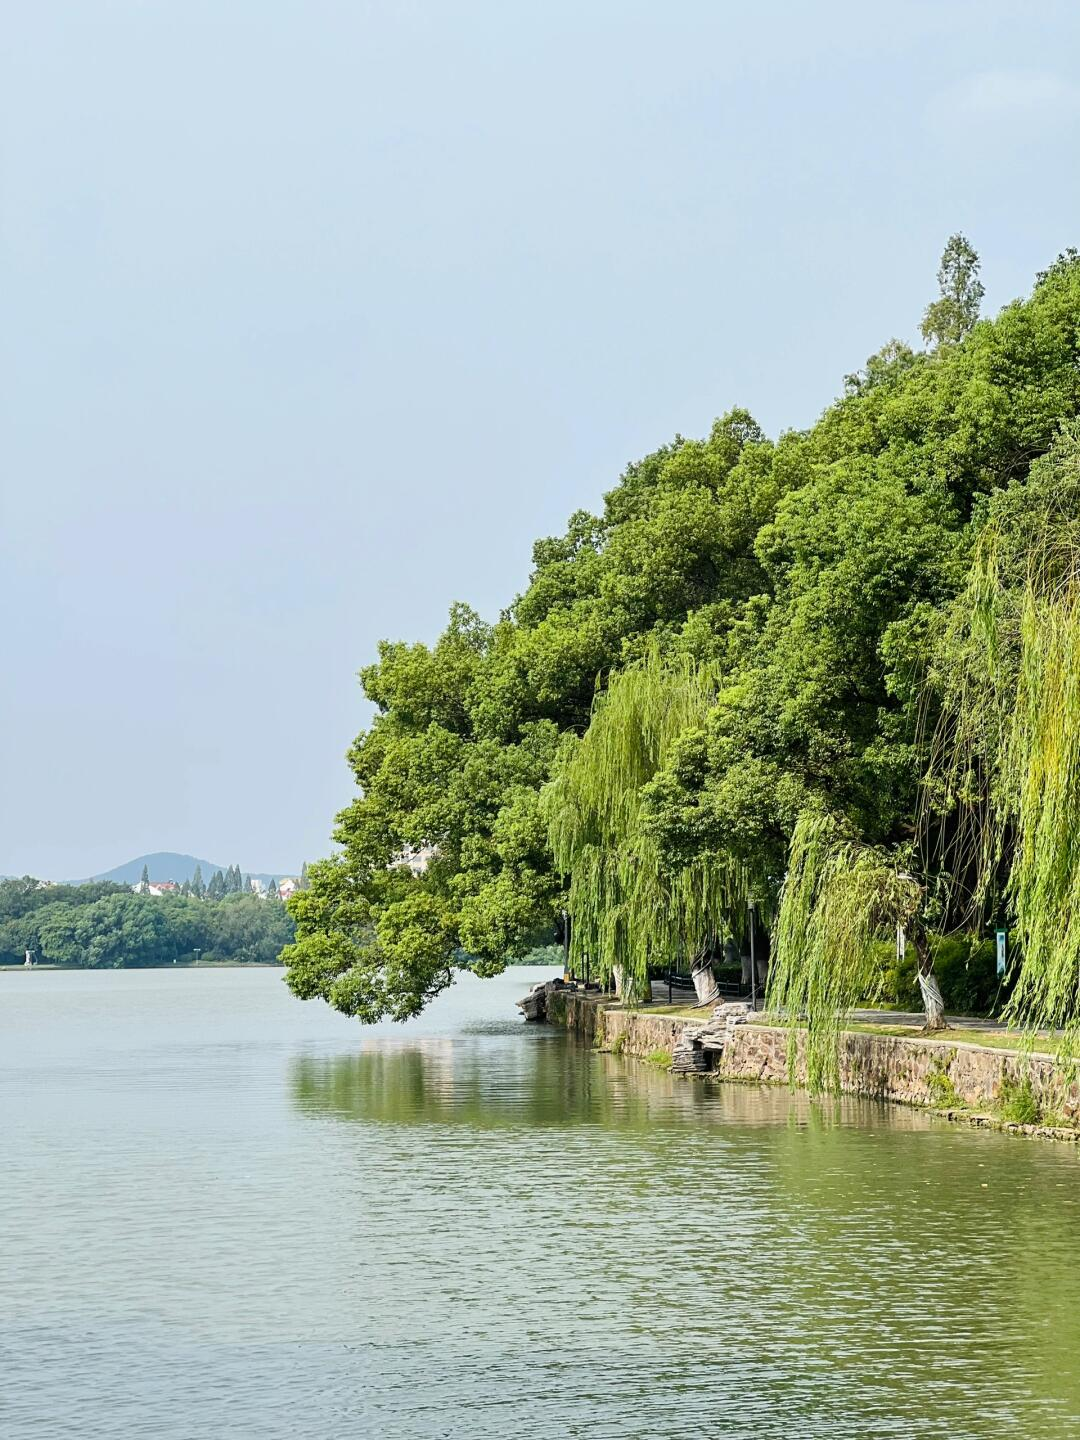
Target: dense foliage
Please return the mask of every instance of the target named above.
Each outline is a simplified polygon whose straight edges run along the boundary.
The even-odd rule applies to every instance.
[[[874,942],[882,929],[894,924],[910,925],[920,911],[921,893],[918,882],[891,862],[889,856],[852,838],[849,827],[826,812],[808,808],[799,818],[792,838],[776,937],[776,959],[770,979],[770,1000],[794,1028],[805,1020],[809,1033],[806,1054],[808,1080],[812,1089],[838,1087],[838,1036],[844,1014],[880,987],[879,956]],[[789,1046],[789,1071],[794,1080],[798,1051],[795,1043]]]
[[[790,1003],[805,1006],[809,993],[798,971],[811,953],[823,984],[838,943],[855,934],[863,961],[873,935],[916,907],[918,924],[944,921],[954,908],[953,846],[926,837],[960,829],[956,797],[943,780],[921,801],[956,681],[947,679],[978,540],[992,514],[1014,514],[1019,535],[1029,497],[1040,491],[1059,431],[1080,412],[1080,263],[1066,255],[1039,277],[1030,296],[981,321],[977,256],[955,236],[942,261],[939,296],[925,312],[921,352],[894,340],[846,380],[843,394],[812,427],[768,440],[745,410],[730,411],[702,441],[677,439],[628,468],[597,516],[576,512],[563,536],[537,542],[529,585],[494,625],[459,604],[435,646],[385,642],[361,679],[378,715],[349,752],[360,794],[338,820],[339,854],[312,867],[310,888],[289,902],[299,938],[285,953],[292,988],[366,1020],[413,1015],[467,963],[488,975],[551,934],[561,912],[601,893],[598,865],[620,850],[655,859],[654,893],[670,895],[703,867],[738,880],[794,945],[796,911],[783,918],[784,896],[806,916],[853,868],[875,913],[863,924],[856,889],[822,903],[810,953],[802,940],[777,958]],[[567,839],[552,804],[607,716],[594,697],[641,663],[662,665],[676,688],[690,666],[709,676],[710,696],[643,758],[642,734],[622,736],[637,757],[621,818],[599,846]],[[611,968],[616,944],[639,945],[646,909],[627,890],[625,868],[607,914],[579,915],[598,969]],[[783,892],[793,841],[815,818],[813,872]],[[433,862],[421,875],[396,862],[405,847],[435,846]],[[984,923],[990,890],[983,888],[965,923]],[[847,980],[830,994],[838,1004],[852,995]]]
[[[260,898],[251,893],[236,893],[215,901],[180,894],[157,897],[133,893],[130,888],[104,881],[75,886],[43,885],[30,877],[0,882],[0,964],[21,964],[28,949],[36,962],[91,967],[144,967],[191,961],[199,950],[203,959],[271,963],[293,936],[294,926],[280,900]]]
[[[1069,424],[1049,453],[1033,465],[1024,491],[1003,491],[991,499],[975,548],[967,583],[952,610],[945,643],[939,649],[933,684],[942,708],[927,785],[928,836],[931,859],[936,845],[949,859],[942,869],[953,885],[949,906],[1009,913],[1022,955],[1009,1013],[1022,1022],[1065,1029],[1071,1045],[1080,1019],[1080,513],[1080,427]]]
[[[568,912],[573,916],[571,956],[577,970],[615,976],[619,993],[630,999],[648,999],[651,970],[676,966],[686,957],[706,962],[721,928],[731,931],[732,917],[746,905],[750,895],[744,868],[722,852],[699,855],[685,865],[666,865],[646,822],[645,793],[679,736],[704,722],[717,699],[715,668],[684,656],[672,665],[655,649],[613,675],[607,690],[597,696],[588,728],[582,738],[567,737],[542,797],[556,870],[570,877]]]

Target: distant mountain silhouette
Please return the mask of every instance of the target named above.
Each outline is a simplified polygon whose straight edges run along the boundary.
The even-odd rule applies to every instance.
[[[216,870],[224,871],[229,867],[190,855],[171,852],[155,852],[139,856],[106,872],[95,875],[92,879],[134,885],[141,879],[143,867],[147,867],[151,881],[173,881],[179,884],[192,879],[197,865],[201,868],[203,882],[207,883]],[[264,882],[271,878],[278,879],[287,874],[300,872],[260,872],[248,871],[241,866],[242,872]]]

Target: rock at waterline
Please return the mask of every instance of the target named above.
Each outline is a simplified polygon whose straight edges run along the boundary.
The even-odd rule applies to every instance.
[[[523,999],[517,1002],[517,1006],[522,1012],[526,1021],[533,1022],[543,1022],[547,1019],[546,998],[548,990],[564,988],[561,978],[550,981],[541,982],[534,986]]]

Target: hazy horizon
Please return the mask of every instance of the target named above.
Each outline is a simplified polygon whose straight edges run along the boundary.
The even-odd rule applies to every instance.
[[[1069,5],[913,4],[887,13],[858,5],[554,4],[528,9],[491,4],[187,3],[148,7],[131,0],[52,1],[11,12],[0,62],[2,486],[0,588],[7,613],[6,806],[0,873],[81,877],[165,847],[287,873],[328,850],[332,817],[353,795],[343,752],[369,713],[354,676],[382,637],[433,640],[458,598],[492,618],[526,585],[533,539],[561,531],[573,509],[596,508],[627,462],[744,404],[770,433],[810,423],[841,390],[843,377],[894,336],[914,342],[946,236],[961,229],[982,255],[986,314],[1030,289],[1035,273],[1080,237],[1080,199],[1070,182],[1080,131],[1080,11]]]

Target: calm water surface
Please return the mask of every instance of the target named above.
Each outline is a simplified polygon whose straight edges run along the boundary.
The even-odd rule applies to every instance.
[[[522,1026],[512,1007],[534,972],[460,984],[417,1023],[363,1031],[319,1005],[293,1001],[276,970],[0,975],[0,1433],[8,1440],[103,1437],[426,1440],[430,1437],[739,1437],[1080,1437],[1080,1171],[1072,1148],[963,1131],[905,1109],[853,1103],[821,1108],[773,1089],[701,1087],[633,1062],[594,1054],[558,1031]]]

